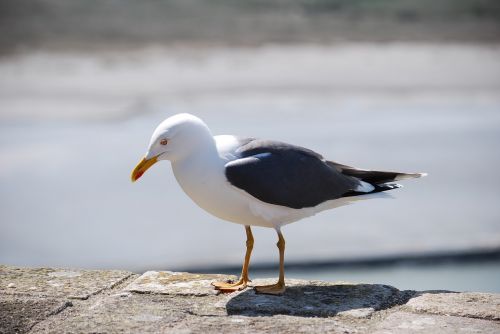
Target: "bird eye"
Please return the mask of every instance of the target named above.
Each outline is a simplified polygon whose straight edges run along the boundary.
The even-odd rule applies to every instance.
[[[167,145],[168,141],[167,139],[162,139],[160,142],[161,145]]]

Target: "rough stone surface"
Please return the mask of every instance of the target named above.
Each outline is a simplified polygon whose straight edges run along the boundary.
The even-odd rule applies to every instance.
[[[71,305],[70,302],[61,299],[47,298],[42,298],[26,296],[0,295],[0,333],[23,333],[28,331],[37,323],[47,318],[52,315],[59,313],[67,307]]]
[[[500,333],[498,302],[499,294],[400,291],[387,285],[319,282],[287,279],[287,290],[283,296],[257,295],[252,288],[229,294],[217,294],[209,283],[215,280],[225,280],[227,276],[164,272],[148,272],[141,276],[125,272],[50,269],[24,269],[2,266],[0,273],[0,333],[223,333],[412,333]],[[46,288],[30,292],[30,284],[44,284],[52,279],[79,280],[68,283],[71,289],[57,289],[49,284]],[[254,280],[253,285],[274,283],[275,279]],[[75,295],[87,297],[74,299]]]
[[[85,333],[115,333],[160,333],[164,332],[181,333],[243,333],[247,332],[256,333],[275,333],[278,327],[282,332],[299,333],[308,333],[312,331],[325,331],[336,333],[357,332],[355,325],[341,319],[287,316],[280,315],[274,316],[261,316],[253,317],[238,315],[227,315],[227,311],[215,306],[220,296],[187,296],[156,294],[121,293],[109,296],[83,309],[72,316],[45,324],[41,323],[34,328],[33,333],[51,332],[60,333],[72,332]]]
[[[473,333],[496,334],[500,333],[500,324],[496,322],[462,317],[447,316],[428,314],[416,314],[405,312],[397,312],[390,315],[377,326],[373,332],[377,334],[388,333],[415,334],[419,333],[424,334],[444,334]]]
[[[206,296],[218,293],[210,283],[217,281],[223,281],[228,279],[228,276],[224,275],[202,274],[196,274],[181,272],[176,272],[164,271],[160,272],[154,271],[148,271],[142,275],[125,288],[128,291],[142,293],[154,293],[176,295],[185,295]],[[230,276],[231,280],[236,278],[234,276]]]
[[[125,271],[107,270],[79,270],[48,268],[33,268],[29,269],[0,265],[0,294],[39,296],[63,297],[79,299],[87,299],[89,296],[97,293],[104,289],[109,288],[119,283],[133,274]]]
[[[417,297],[411,299],[407,305],[409,309],[413,311],[447,315],[485,319],[500,320],[500,295],[496,294],[478,293],[451,293],[441,292],[435,293],[431,292],[427,292],[421,294]]]
[[[155,333],[167,330],[182,322],[189,314],[183,305],[185,304],[184,299],[174,298],[169,298],[162,295],[132,294],[134,293],[117,293],[96,300],[82,307],[68,317],[62,317],[56,321],[50,322],[46,324],[40,323],[34,328],[33,332],[44,332],[65,333],[69,332],[84,333],[112,333],[116,332],[127,333]]]

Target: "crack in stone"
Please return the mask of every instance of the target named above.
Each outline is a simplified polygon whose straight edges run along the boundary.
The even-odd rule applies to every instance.
[[[54,310],[48,313],[46,317],[45,318],[35,322],[32,324],[27,328],[27,332],[29,332],[37,325],[45,321],[46,321],[51,317],[56,315],[60,313],[69,307],[72,307],[73,305],[74,304],[70,301],[68,300]]]

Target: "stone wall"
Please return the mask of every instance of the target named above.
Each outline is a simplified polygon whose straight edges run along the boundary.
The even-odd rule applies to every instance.
[[[45,268],[23,268],[0,266],[0,333],[69,333],[214,333],[326,333],[500,333],[500,294],[472,293],[457,293],[449,291],[402,291],[390,286],[378,284],[357,284],[342,282],[331,283],[318,281],[287,280],[287,292],[282,296],[257,295],[252,288],[230,294],[218,294],[210,285],[211,281],[229,278],[221,275],[214,275],[150,271],[140,275],[125,271],[103,270],[84,270]],[[268,284],[275,280],[255,280],[252,284]]]

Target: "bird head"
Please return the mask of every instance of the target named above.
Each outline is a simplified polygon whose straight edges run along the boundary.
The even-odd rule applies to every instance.
[[[196,150],[202,148],[204,143],[213,139],[208,128],[202,120],[190,114],[178,114],[168,118],[158,125],[152,135],[146,155],[137,165],[131,173],[131,179],[133,183],[142,176],[152,165],[161,160],[167,160],[174,161],[182,159],[191,154]]]

